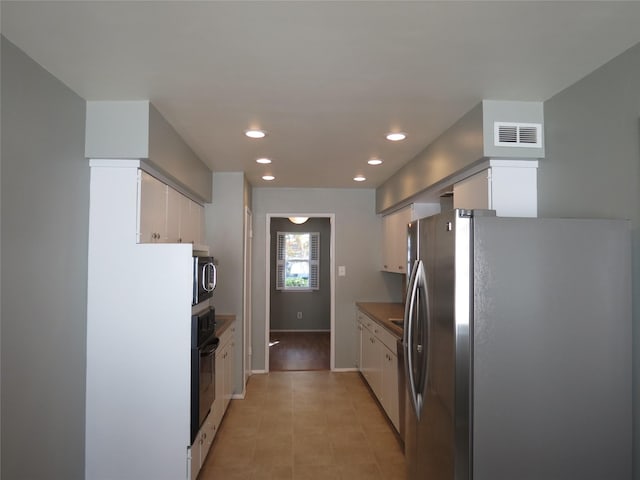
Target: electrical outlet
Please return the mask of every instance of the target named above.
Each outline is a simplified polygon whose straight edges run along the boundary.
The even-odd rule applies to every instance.
[[[297,319],[300,319],[298,320],[302,319],[303,315],[302,312],[297,312]]]

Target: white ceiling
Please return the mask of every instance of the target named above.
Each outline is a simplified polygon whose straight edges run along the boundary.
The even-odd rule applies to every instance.
[[[265,1],[196,2],[184,1],[143,1],[1,2],[1,33],[86,100],[118,100],[149,99],[213,171],[245,171],[253,186],[292,187],[375,187],[379,185],[482,99],[544,101],[640,41],[640,2],[552,2],[501,1],[495,2],[309,1],[287,2]],[[249,140],[242,133],[251,126],[269,131],[265,140]],[[394,144],[384,139],[385,132],[398,129],[408,133],[406,141]],[[264,155],[273,159],[272,166],[257,166],[255,159]],[[365,162],[375,155],[385,160],[383,166],[371,167]],[[264,173],[274,173],[276,180],[268,183],[259,178]],[[357,184],[352,179],[355,174],[364,174],[368,181]]]

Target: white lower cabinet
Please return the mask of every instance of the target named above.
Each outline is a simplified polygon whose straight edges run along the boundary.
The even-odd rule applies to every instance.
[[[382,349],[383,356],[382,377],[381,402],[388,416],[395,428],[399,431],[399,403],[398,376],[397,367],[398,369],[397,354],[385,346]]]
[[[190,449],[190,479],[195,480],[197,477],[201,468],[202,460],[201,454],[202,446],[202,436],[200,431],[196,437]]]
[[[359,340],[361,345],[359,369],[379,401],[395,428],[399,431],[399,416],[397,346],[397,338],[365,314],[358,310],[358,330],[360,334]]]
[[[191,480],[195,480],[204,462],[219,428],[233,393],[234,347],[235,349],[234,339],[235,327],[233,322],[220,337],[220,342],[215,355],[215,398],[209,414],[195,439],[191,448],[190,473]]]
[[[232,323],[220,337],[220,343],[215,356],[215,385],[216,395],[212,412],[215,425],[218,428],[227,409],[233,393],[234,347],[234,338],[235,327]]]
[[[195,480],[196,479],[209,451],[216,433],[217,431],[217,425],[215,425],[213,416],[211,412],[203,424],[191,448],[191,463],[190,476],[191,480]]]
[[[369,329],[365,328],[365,332],[363,348],[363,373],[372,390],[378,399],[381,399],[382,387],[382,364],[381,347],[378,340],[373,333]]]

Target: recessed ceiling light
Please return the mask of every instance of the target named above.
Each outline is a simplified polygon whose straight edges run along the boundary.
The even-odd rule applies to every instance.
[[[401,132],[391,132],[386,135],[386,138],[391,141],[400,141],[405,139],[406,138],[406,134]]]
[[[369,159],[367,163],[370,165],[374,165],[374,166],[382,164],[383,162],[382,160],[377,158]]]
[[[270,159],[266,158],[258,158],[256,161],[257,163],[262,164],[269,164],[273,162]]]
[[[262,179],[267,181],[271,181],[275,179],[275,177],[271,175],[264,175],[263,174]]]
[[[365,177],[361,175],[358,175],[353,178],[354,181],[361,182],[365,181],[366,179]]]
[[[247,130],[246,129],[245,134],[247,137],[257,139],[262,138],[266,136],[266,132],[265,132],[261,130],[251,129],[252,130]]]

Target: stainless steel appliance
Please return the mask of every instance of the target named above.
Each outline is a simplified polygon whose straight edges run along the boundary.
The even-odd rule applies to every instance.
[[[211,297],[217,284],[217,262],[213,257],[207,256],[193,256],[193,294],[192,305],[196,305]]]
[[[201,426],[206,418],[215,399],[215,352],[220,341],[215,335],[215,309],[208,307],[199,313],[192,316],[192,324],[191,335],[192,339],[191,350],[191,418],[190,426],[191,442],[192,444]]]
[[[627,222],[614,220],[497,218],[489,212],[455,210],[409,224],[410,270],[403,343],[406,369],[405,451],[409,480],[474,480],[631,479],[631,279],[630,236]]]

